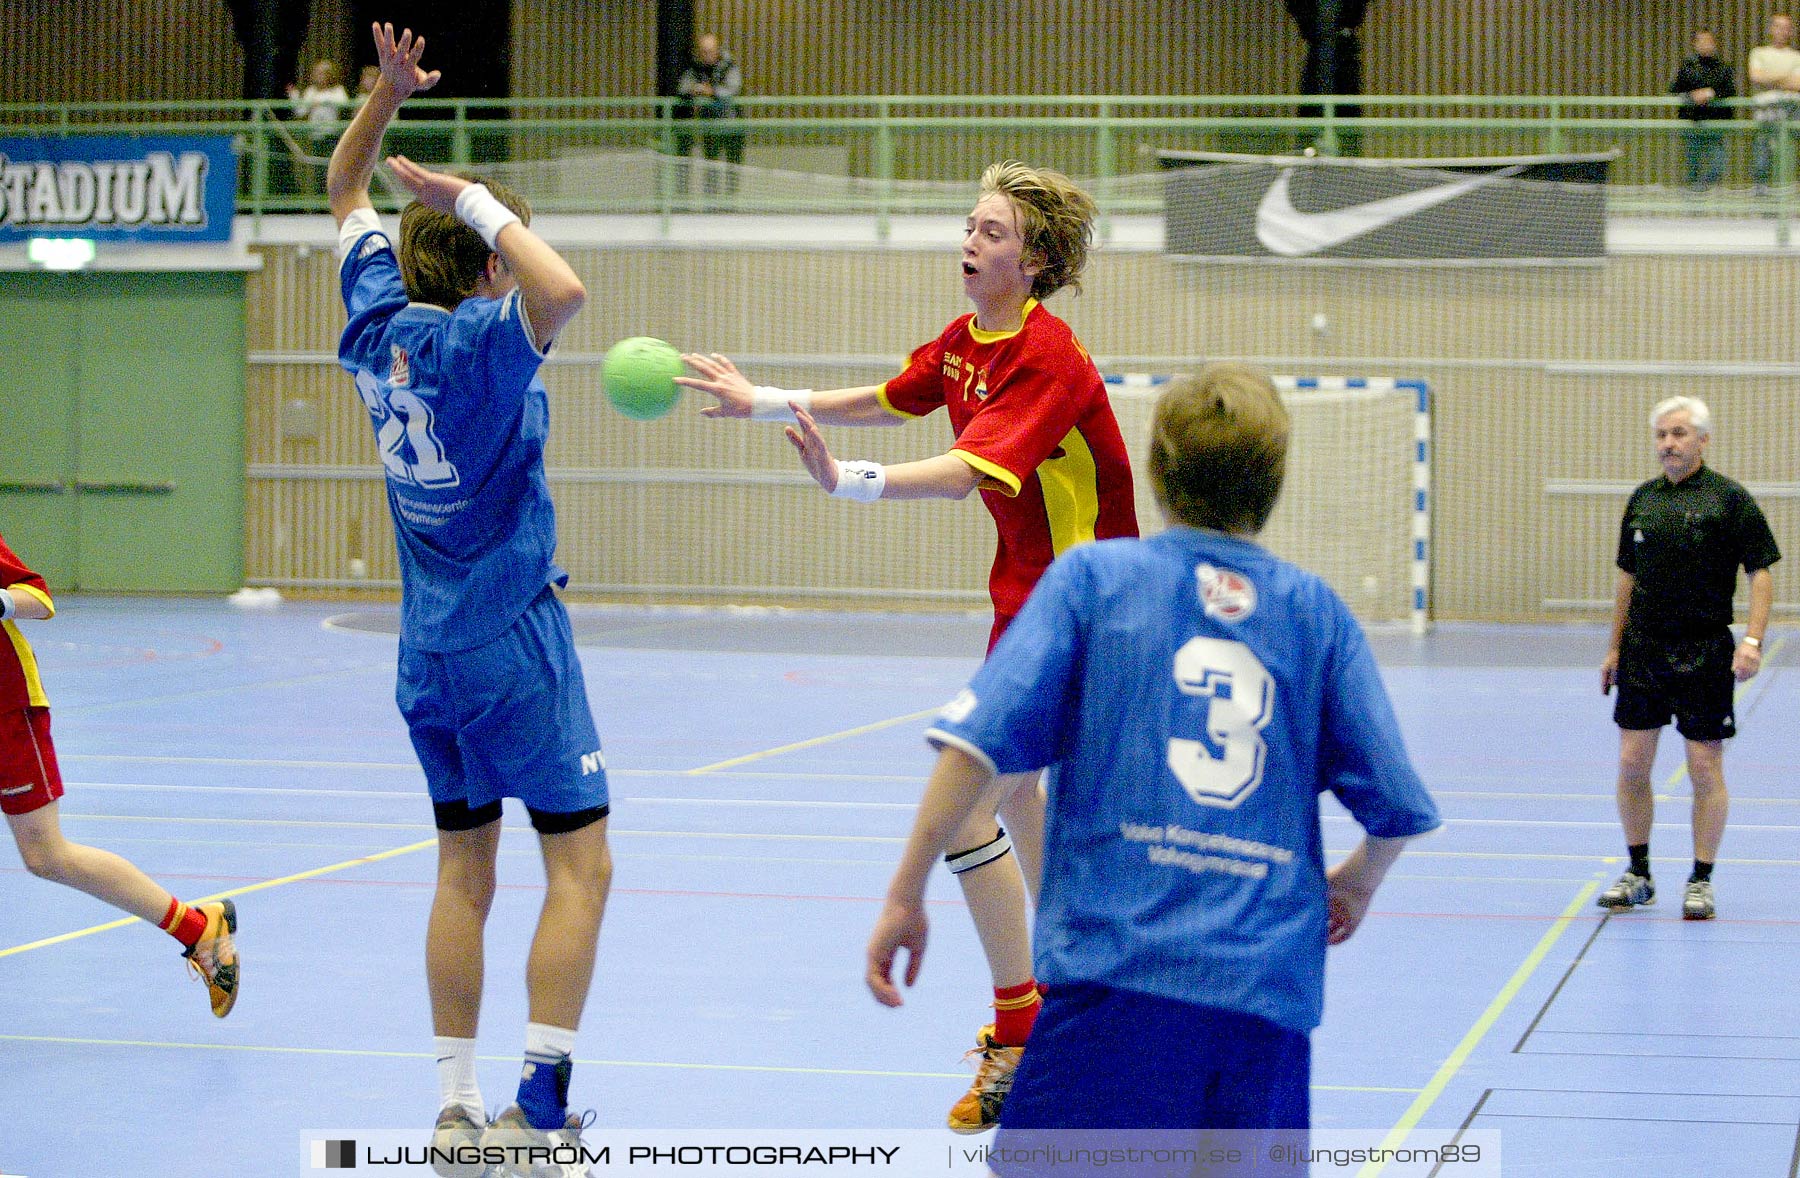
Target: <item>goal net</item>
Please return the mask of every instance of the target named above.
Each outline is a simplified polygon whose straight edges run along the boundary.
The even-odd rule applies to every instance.
[[[580,468],[552,462],[549,474],[566,543],[562,554],[582,592],[660,600],[788,604],[859,601],[898,607],[927,603],[982,605],[994,547],[994,525],[975,501],[887,501],[872,510],[827,499],[800,469],[779,428],[761,423],[713,422],[683,414],[647,424],[572,409],[566,446],[583,454]],[[1428,615],[1429,397],[1424,382],[1389,379],[1279,377],[1276,381],[1292,414],[1293,434],[1285,489],[1262,539],[1271,550],[1323,576],[1363,620],[1424,624]],[[1109,393],[1133,462],[1140,527],[1148,535],[1162,526],[1144,471],[1153,404],[1167,376],[1109,376]],[[892,463],[940,452],[949,439],[942,420],[895,430],[833,431],[833,443],[850,455]],[[822,359],[741,357],[739,363],[778,384],[826,387],[877,383],[899,369],[846,357],[837,372],[821,372]],[[581,357],[558,365],[551,382],[560,397],[578,403],[597,394],[598,367]]]

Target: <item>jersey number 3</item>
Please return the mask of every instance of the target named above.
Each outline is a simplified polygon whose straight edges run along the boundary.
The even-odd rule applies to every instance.
[[[1178,712],[1204,711],[1201,739],[1170,738],[1168,750],[1168,766],[1192,800],[1198,804],[1233,809],[1253,793],[1261,783],[1268,750],[1261,733],[1273,717],[1275,687],[1272,676],[1250,648],[1240,642],[1196,636],[1183,645],[1176,655],[1172,671],[1180,693],[1194,702],[1178,702]]]
[[[441,488],[458,485],[459,477],[455,465],[448,460],[433,428],[433,416],[429,403],[413,390],[405,388],[386,388],[367,370],[359,370],[355,378],[357,390],[376,424],[376,440],[386,471],[398,481],[426,488]]]

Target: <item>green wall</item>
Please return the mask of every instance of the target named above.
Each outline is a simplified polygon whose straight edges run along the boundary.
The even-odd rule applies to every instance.
[[[0,535],[57,590],[128,591],[229,591],[243,584],[244,474],[244,277],[237,273],[76,273],[0,272]]]

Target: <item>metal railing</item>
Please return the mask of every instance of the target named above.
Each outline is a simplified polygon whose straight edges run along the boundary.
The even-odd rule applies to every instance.
[[[868,96],[743,98],[735,120],[692,120],[679,98],[418,99],[408,103],[389,132],[386,148],[451,167],[548,164],[640,151],[671,159],[733,138],[764,164],[823,153],[843,186],[810,191],[805,203],[788,194],[695,192],[690,172],[666,168],[629,190],[575,185],[531,197],[550,211],[676,215],[693,211],[821,211],[820,200],[887,219],[911,211],[943,211],[943,196],[908,186],[931,182],[968,185],[986,162],[1012,154],[1084,177],[1109,215],[1153,210],[1155,193],[1112,182],[1156,171],[1156,152],[1163,149],[1427,158],[1616,150],[1614,211],[1654,213],[1694,208],[1679,192],[1681,136],[1693,125],[1675,117],[1681,101],[1673,97],[1405,95],[1298,98],[1292,95],[1086,96]],[[331,141],[309,124],[289,120],[286,101],[0,104],[0,137],[94,134],[231,134],[240,151],[239,212],[255,215],[323,209],[323,167]],[[1708,202],[1706,211],[1774,216],[1783,230],[1800,207],[1794,184],[1800,121],[1752,121],[1747,99],[1725,101],[1736,117],[1705,124],[1725,144],[1732,183]],[[1756,138],[1765,136],[1771,174],[1754,189],[1742,183]]]

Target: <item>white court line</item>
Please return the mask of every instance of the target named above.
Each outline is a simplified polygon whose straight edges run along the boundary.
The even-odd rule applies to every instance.
[[[419,772],[418,762],[370,762],[122,754],[63,753],[59,750],[59,760],[63,762],[86,760],[116,763],[217,765],[239,767],[362,769]],[[922,787],[927,773],[907,774],[836,773],[770,770],[708,773],[723,778],[819,780],[866,782],[917,782]],[[634,777],[670,777],[691,776],[696,771],[687,769],[658,769],[608,768],[609,776]],[[180,784],[141,787],[176,789],[235,789],[252,790],[261,787],[209,787]],[[323,794],[330,791],[296,791]]]
[[[281,787],[161,785],[145,783],[67,781],[67,786],[84,790],[122,790],[218,793],[284,796],[327,796],[360,798],[387,798],[419,801],[425,796],[422,790],[397,791],[321,790]],[[864,809],[887,810],[911,810],[916,808],[915,803],[788,799],[763,799],[641,796],[633,795],[615,800],[617,804],[646,804],[705,807]]]
[[[618,798],[619,805],[651,805],[703,808],[798,809],[908,811],[916,809],[916,803],[833,800],[643,796],[632,795]],[[67,785],[85,790],[106,790],[209,793],[284,796],[371,798],[416,800],[422,796],[419,791],[306,789],[293,787],[167,785],[148,783],[70,781]],[[1453,817],[1446,820],[1447,830],[1460,826],[1582,828],[1595,827],[1610,829],[1618,824],[1615,820],[1563,820]],[[1800,831],[1800,824],[1732,824],[1732,830],[1782,832]],[[1350,815],[1328,814],[1321,817],[1324,822],[1353,822]],[[88,814],[84,817],[125,819],[133,816]],[[272,819],[246,820],[279,823],[286,820]],[[296,819],[295,824],[308,824]]]
[[[436,1058],[434,1053],[267,1045],[128,1040],[0,1034],[0,1042],[129,1048],[231,1052],[415,1060]],[[573,1064],[584,1067],[644,1068],[684,1070],[942,1080],[953,1079],[968,1080],[967,1072],[940,1072],[707,1063],[669,1061],[574,1058]],[[1418,1094],[1419,1088],[1313,1085],[1314,1090],[1323,1091]],[[517,1064],[518,1056],[478,1055],[479,1062]]]

